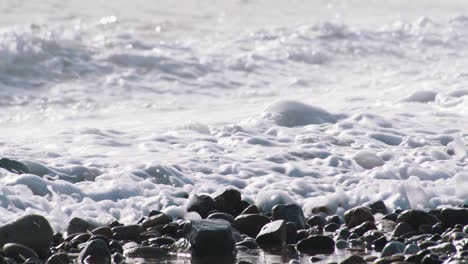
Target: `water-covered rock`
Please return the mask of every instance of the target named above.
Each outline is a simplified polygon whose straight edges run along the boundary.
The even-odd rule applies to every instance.
[[[47,256],[53,237],[53,231],[48,221],[43,216],[37,215],[28,215],[21,217],[14,221],[6,224],[0,227],[0,247],[8,243],[15,243],[23,245],[30,248],[42,257]]]
[[[287,239],[287,233],[286,222],[283,220],[277,220],[263,226],[256,238],[257,243],[262,249],[269,250],[278,249],[282,247],[286,243]]]
[[[430,225],[434,225],[439,220],[432,215],[424,211],[420,210],[406,210],[399,214],[397,218],[398,223],[402,222],[406,222],[412,226],[414,230],[418,230],[420,225],[426,224]]]
[[[356,207],[347,211],[346,211],[344,216],[345,218],[345,223],[348,228],[352,228],[361,224],[368,221],[373,222],[375,221],[374,217],[370,209],[365,207]]]
[[[334,252],[335,247],[335,243],[331,237],[319,235],[314,235],[316,236],[311,236],[298,242],[296,246],[296,248],[299,252],[311,255],[320,254],[330,254]]]
[[[185,230],[186,236],[189,241],[191,246],[192,256],[199,258],[214,256],[227,257],[234,255],[235,243],[233,236],[233,231],[229,222],[222,220],[195,220],[188,222],[185,226]]]
[[[80,263],[101,263],[110,264],[111,262],[111,254],[106,243],[103,240],[97,239],[88,242],[79,255],[79,259]]]
[[[233,226],[242,234],[245,234],[253,238],[257,238],[256,237],[264,225],[271,221],[270,220],[269,218],[263,215],[259,214],[242,214],[235,218]]]
[[[21,162],[18,161],[5,158],[1,158],[0,161],[0,168],[2,168],[7,170],[13,173],[19,174],[23,174],[30,173],[30,172],[27,166]]]
[[[207,217],[209,212],[215,209],[215,205],[214,201],[210,196],[206,195],[194,195],[190,200],[187,209],[188,213],[193,211],[198,213],[202,218],[206,218]]]
[[[273,221],[278,220],[284,220],[287,222],[292,222],[296,224],[297,228],[298,229],[302,229],[306,228],[306,220],[303,213],[302,208],[296,204],[279,204],[281,205],[277,205],[272,208],[272,219]]]

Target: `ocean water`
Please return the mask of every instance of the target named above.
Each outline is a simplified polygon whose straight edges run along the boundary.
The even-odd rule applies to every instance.
[[[78,0],[63,1],[55,0],[29,1],[1,0],[0,8],[0,156],[25,162],[32,174],[19,175],[0,169],[0,224],[29,213],[46,215],[56,232],[63,230],[71,217],[80,217],[101,224],[117,219],[124,223],[133,223],[153,209],[162,210],[177,218],[197,218],[196,213],[186,213],[187,196],[204,193],[215,194],[227,187],[241,189],[245,199],[268,211],[276,203],[296,202],[308,216],[320,209],[339,214],[352,207],[382,199],[390,209],[431,208],[468,202],[468,5],[463,1],[343,0],[291,1],[267,0],[210,1]]]

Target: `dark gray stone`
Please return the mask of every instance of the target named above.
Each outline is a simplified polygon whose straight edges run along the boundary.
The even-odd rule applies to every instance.
[[[195,220],[187,223],[184,228],[191,246],[192,256],[198,258],[210,257],[214,256],[225,257],[234,256],[235,244],[233,233],[230,223],[223,220]]]
[[[257,243],[262,249],[269,250],[273,250],[282,248],[286,244],[287,238],[287,231],[286,222],[283,220],[277,220],[263,226],[256,238]]]
[[[367,263],[361,256],[357,255],[351,255],[351,256],[347,258],[343,261],[342,260],[341,264],[365,264]]]
[[[20,263],[22,263],[26,260],[30,258],[33,258],[38,259],[39,257],[35,251],[30,248],[20,244],[14,243],[8,243],[4,245],[3,246],[2,251],[5,256],[11,258]]]
[[[189,212],[193,211],[198,213],[202,218],[206,218],[207,217],[209,212],[215,209],[215,205],[214,201],[210,196],[206,195],[195,195],[191,200],[188,206],[187,211]]]
[[[318,214],[319,215],[314,215],[310,217],[307,221],[307,224],[312,227],[315,226],[319,226],[323,227],[327,224],[327,220],[326,220],[325,216]]]
[[[30,171],[26,165],[18,161],[5,158],[1,158],[3,159],[0,159],[0,168],[6,169],[7,170],[13,173],[20,174],[25,174],[30,173]]]
[[[255,240],[251,239],[246,239],[246,240],[239,242],[236,245],[239,247],[244,247],[248,249],[258,249],[259,247]]]
[[[328,237],[329,236],[315,235],[317,236],[312,236],[302,240],[297,243],[296,248],[299,252],[306,254],[312,255],[321,254],[330,254],[334,252],[335,247],[335,243],[332,238]]]
[[[297,228],[295,224],[291,222],[287,222],[286,224],[287,234],[287,239],[286,243],[289,244],[296,244],[297,240]]]
[[[112,230],[113,234],[113,238],[119,240],[133,240],[137,239],[142,231],[142,226],[140,225],[126,225],[128,226],[123,226],[113,227]]]
[[[215,209],[221,212],[227,213],[230,214],[235,217],[239,215],[245,208],[242,208],[241,193],[237,190],[228,188],[225,191],[214,198],[214,205]]]
[[[380,213],[384,215],[388,214],[388,211],[386,206],[383,201],[379,200],[379,201],[370,202],[369,207],[374,215],[375,214]]]
[[[406,246],[405,244],[397,241],[392,241],[388,243],[387,243],[383,249],[381,253],[381,257],[386,257],[394,255],[403,253]]]
[[[278,220],[284,220],[287,222],[292,222],[296,224],[297,229],[305,229],[306,227],[306,220],[303,213],[302,208],[296,204],[281,204],[274,206],[272,209],[272,219],[273,221]]]
[[[100,235],[104,236],[108,238],[112,238],[113,234],[113,233],[110,227],[104,226],[102,227],[97,228],[93,230],[92,229],[92,234],[96,235]]]
[[[235,218],[233,226],[242,234],[245,234],[253,238],[257,238],[256,237],[264,225],[271,221],[270,220],[269,218],[263,215],[257,214],[242,214]]]
[[[219,213],[214,213],[209,215],[207,218],[208,219],[218,219],[227,221],[231,223],[235,222],[234,221],[234,217],[231,215],[227,213],[217,212]]]
[[[106,243],[102,240],[98,239],[96,239],[87,243],[87,244],[80,253],[78,258],[79,258],[80,263],[90,263],[88,262],[84,262],[87,260],[94,259],[93,263],[97,262],[109,264],[111,263],[111,254]]]
[[[8,243],[15,243],[23,245],[35,251],[39,256],[44,257],[48,255],[50,245],[51,245],[53,237],[53,231],[48,221],[43,216],[37,215],[26,215],[12,222],[6,224],[0,227],[0,247]]]
[[[83,219],[76,217],[70,220],[67,227],[67,234],[69,235],[79,233],[85,233],[92,230],[96,228],[94,225]]]
[[[249,205],[248,207],[244,209],[241,213],[241,215],[244,214],[259,214],[259,210],[257,206],[255,205]]]
[[[362,236],[367,232],[371,230],[377,230],[377,228],[375,224],[373,222],[367,221],[355,227],[350,230],[352,233],[356,233],[358,236]]]
[[[345,223],[348,228],[352,228],[361,224],[368,221],[372,222],[376,221],[375,220],[372,213],[370,209],[365,207],[356,207],[345,212]]]
[[[433,225],[438,222],[438,219],[436,218],[432,215],[424,211],[420,210],[406,210],[401,213],[397,218],[398,223],[402,222],[406,222],[412,226],[414,230],[418,230],[420,225],[424,224]]]
[[[443,208],[439,217],[445,227],[452,227],[458,224],[464,225],[468,225],[468,208]]]
[[[393,236],[396,237],[398,237],[410,232],[414,232],[415,231],[411,225],[405,222],[402,222],[397,224],[393,232]]]

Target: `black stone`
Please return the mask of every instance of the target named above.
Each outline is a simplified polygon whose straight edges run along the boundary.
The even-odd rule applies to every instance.
[[[318,214],[319,215],[314,215],[310,217],[307,221],[307,224],[311,227],[315,226],[319,226],[324,227],[327,223],[327,222],[326,218],[322,215]]]
[[[386,206],[383,201],[379,200],[380,201],[376,201],[369,204],[369,208],[370,208],[373,214],[375,214],[380,213],[384,215],[388,214],[388,211]]]
[[[162,213],[154,215],[153,215],[149,217],[142,222],[142,226],[144,230],[145,229],[155,226],[160,225],[164,225],[172,222],[172,217],[166,214]]]
[[[133,240],[137,239],[142,231],[142,227],[139,225],[128,225],[126,226],[120,226],[112,228],[113,236],[114,239],[121,240]]]
[[[245,208],[242,208],[241,195],[241,193],[237,190],[228,188],[225,191],[214,198],[214,208],[220,212],[222,212],[230,214],[235,217],[239,215]]]
[[[206,195],[195,195],[190,202],[188,206],[187,211],[189,212],[193,211],[198,213],[202,218],[206,218],[207,217],[209,212],[213,210],[215,208],[215,204],[213,199],[210,196]]]
[[[234,221],[234,217],[231,215],[227,213],[218,212],[216,213],[211,214],[206,218],[209,219],[219,219],[227,221],[230,223],[233,223]]]
[[[347,258],[339,264],[365,264],[367,263],[361,256],[357,255],[351,255],[351,256]]]
[[[464,225],[468,225],[468,208],[443,208],[439,217],[445,227],[452,227],[458,224]]]
[[[390,213],[388,214],[387,214],[381,219],[386,220],[390,220],[395,222],[397,221],[398,215],[394,213]]]
[[[406,210],[401,213],[397,218],[398,223],[402,222],[406,222],[412,226],[414,230],[418,230],[420,225],[424,224],[433,225],[438,222],[438,219],[436,218],[432,215],[424,211],[420,210]]]
[[[342,223],[342,220],[340,216],[336,215],[331,215],[333,216],[330,216],[326,218],[328,224],[329,223],[335,223],[339,225]]]
[[[1,158],[3,159],[0,159],[0,168],[6,169],[7,170],[13,173],[20,174],[26,174],[30,173],[30,171],[27,166],[22,163],[18,161],[5,158]]]
[[[104,263],[110,264],[111,262],[111,255],[107,245],[104,241],[97,239],[91,241],[87,243],[83,250],[80,252],[79,257],[80,263],[85,263],[86,258],[87,259],[91,259],[92,258],[101,260],[103,264]]]
[[[374,222],[367,221],[351,229],[350,231],[357,234],[358,236],[362,236],[365,233],[371,230],[377,230],[377,228]]]
[[[69,235],[79,233],[85,233],[92,230],[96,228],[96,227],[87,221],[83,219],[76,217],[70,220],[67,227],[67,234]]]
[[[334,252],[335,244],[332,238],[325,236],[318,235],[316,236],[312,236],[302,240],[297,243],[296,247],[299,252],[311,255],[322,254],[330,254]]]
[[[374,222],[375,220],[372,213],[370,209],[365,207],[356,207],[345,212],[345,223],[348,228],[351,228],[359,225],[365,222]]]
[[[337,224],[333,222],[331,223],[330,223],[324,226],[323,229],[326,232],[334,232],[339,229],[340,226]]]
[[[2,251],[5,256],[11,258],[20,263],[24,262],[26,259],[30,258],[34,258],[38,259],[39,257],[36,252],[32,249],[23,245],[15,243],[8,243],[3,246]]]
[[[259,245],[255,242],[257,241],[250,239],[248,239],[237,243],[236,246],[240,247],[244,247],[248,249],[258,249],[259,247]]]
[[[53,255],[47,259],[46,264],[66,264],[73,263],[68,255],[68,254],[61,252],[62,253],[57,253]]]
[[[113,234],[113,233],[110,227],[104,226],[102,227],[97,228],[93,230],[92,229],[92,234],[98,235],[102,235],[107,237],[108,238],[112,238]]]
[[[296,224],[291,222],[287,222],[286,224],[287,234],[287,238],[286,243],[289,244],[296,244],[297,234],[297,229]]]
[[[242,214],[235,218],[233,226],[242,234],[245,234],[253,238],[257,238],[256,237],[264,225],[271,221],[270,220],[269,218],[263,215],[257,214]]]
[[[241,215],[244,214],[259,214],[259,210],[257,206],[255,205],[249,205],[248,207],[244,209],[241,213]]]
[[[53,231],[48,221],[43,216],[37,215],[28,215],[21,217],[14,221],[6,224],[0,227],[0,247],[8,243],[17,243],[32,249],[41,257],[46,258],[49,253],[49,248],[52,243],[53,237]]]
[[[233,236],[233,231],[230,224],[223,220],[196,220],[186,223],[184,228],[188,239],[191,245],[192,257],[199,258],[218,256],[219,257],[229,257],[234,255],[235,243]]]
[[[385,246],[388,242],[385,236],[383,236],[377,239],[373,242],[374,249],[379,252],[381,252]]]
[[[301,207],[296,204],[290,204],[282,205],[284,204],[280,204],[275,206],[272,208],[272,219],[273,221],[278,220],[284,220],[287,222],[292,222],[296,224],[297,228],[298,229],[302,229],[306,228],[306,220],[302,211]]]
[[[287,240],[287,231],[286,222],[283,220],[277,220],[263,226],[263,227],[257,236],[256,239],[257,244],[263,249],[268,250],[274,250],[279,249],[283,247]]]

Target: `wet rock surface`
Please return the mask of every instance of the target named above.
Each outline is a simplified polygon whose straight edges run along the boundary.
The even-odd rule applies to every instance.
[[[173,219],[170,215],[154,210],[137,223],[125,225],[115,221],[103,226],[96,226],[85,219],[75,218],[70,221],[66,233],[54,233],[45,217],[34,215],[28,215],[0,227],[0,240],[2,247],[0,254],[0,263],[47,263],[51,264],[74,263],[135,263],[135,259],[145,259],[151,262],[177,263],[177,258],[188,254],[194,263],[263,263],[254,256],[264,254],[268,256],[281,256],[284,263],[302,263],[307,258],[309,262],[334,261],[347,264],[380,263],[409,263],[420,264],[443,263],[468,263],[468,227],[465,223],[465,207],[426,210],[396,210],[382,217],[386,205],[377,203],[378,210],[374,212],[367,207],[351,208],[344,213],[344,217],[337,215],[316,214],[306,219],[300,207],[294,204],[278,205],[272,208],[271,212],[258,213],[258,208],[243,204],[238,191],[227,191],[217,196],[218,209],[240,214],[235,217],[229,213],[212,210],[206,213],[205,219],[193,220]],[[241,207],[233,207],[226,201],[234,201]],[[374,219],[373,213],[382,214]]]

